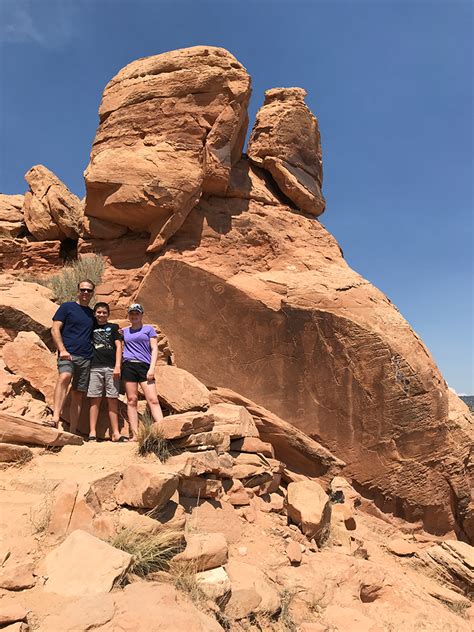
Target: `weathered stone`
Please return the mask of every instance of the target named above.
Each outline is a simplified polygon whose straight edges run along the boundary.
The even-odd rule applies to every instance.
[[[455,590],[463,593],[471,599],[474,593],[474,548],[467,543],[452,540],[448,540],[416,553],[421,562]]]
[[[225,452],[229,450],[230,446],[230,436],[224,432],[215,430],[207,432],[201,432],[184,437],[173,442],[176,447],[182,449],[210,449],[214,448],[219,452]]]
[[[20,605],[14,604],[7,604],[3,605],[0,605],[0,625],[3,627],[9,624],[20,621],[26,621],[29,610]]]
[[[249,493],[244,487],[241,481],[237,479],[231,481],[231,485],[230,488],[226,489],[227,500],[231,505],[236,506],[242,506],[249,505],[251,497]],[[253,497],[253,492],[251,492],[251,493]]]
[[[3,589],[13,591],[17,591],[30,588],[34,586],[36,582],[33,572],[34,567],[32,562],[26,562],[28,563],[12,564],[0,568],[0,588]]]
[[[193,568],[197,572],[212,569],[226,564],[228,557],[228,548],[225,536],[221,533],[215,533],[211,534],[188,534],[186,537],[186,547],[183,552],[175,556],[172,561],[172,564],[178,566],[188,566]]]
[[[13,373],[23,378],[35,389],[43,395],[48,405],[53,406],[54,388],[57,374],[56,359],[36,333],[32,332],[20,332],[13,341],[4,345],[3,352],[3,357],[6,367]]]
[[[25,225],[23,215],[23,207],[24,195],[12,195],[0,194],[0,236],[5,237],[16,237],[25,231]]]
[[[170,415],[165,418],[162,423],[158,424],[162,432],[165,439],[172,440],[178,439],[199,433],[210,431],[213,426],[213,416],[206,412],[187,412],[185,413]]]
[[[232,404],[223,403],[212,405],[208,414],[212,414],[214,419],[214,429],[220,432],[223,432],[229,435],[231,439],[237,439],[245,437],[251,437],[258,438],[258,432],[253,419],[249,412],[242,406],[237,406]]]
[[[62,242],[58,240],[37,242],[26,239],[28,238],[2,239],[0,235],[0,269],[13,274],[19,273],[31,274],[32,269],[37,276],[43,278],[47,275],[52,274],[59,273],[64,266],[64,253],[62,250]]]
[[[230,560],[226,567],[227,573],[231,582],[232,589],[231,596],[224,608],[227,615],[235,619],[242,619],[252,614],[263,613],[270,615],[274,614],[280,607],[280,600],[276,589],[261,570],[246,563]]]
[[[208,389],[192,375],[188,372],[175,366],[163,365],[157,365],[155,371],[156,386],[159,399],[167,408],[176,413],[182,413],[193,410],[199,410],[206,409],[210,406]]]
[[[26,417],[20,417],[0,410],[0,435],[5,442],[9,443],[48,446],[82,445],[83,441],[81,437],[49,427]]]
[[[178,488],[181,496],[194,498],[219,498],[223,493],[222,483],[220,480],[198,477],[188,477],[190,478],[180,479]]]
[[[312,215],[319,215],[325,210],[325,201],[321,191],[322,183],[322,155],[318,122],[304,102],[306,91],[300,88],[277,88],[266,91],[264,104],[258,112],[249,141],[247,152],[252,162],[268,171],[284,194],[301,210]]]
[[[300,544],[292,540],[290,540],[286,549],[286,554],[289,560],[291,565],[297,566],[301,563],[302,559],[302,553]]]
[[[356,530],[357,526],[353,511],[348,505],[344,503],[345,504],[332,504],[332,512],[336,513],[340,516],[342,523],[347,530],[350,531]]]
[[[296,524],[300,527],[302,532],[310,539],[314,538],[318,544],[323,542],[328,532],[331,516],[331,507],[329,499],[327,495],[319,484],[314,481],[306,481],[302,482],[290,483],[288,486],[286,502],[288,517]]]
[[[214,601],[221,602],[230,591],[231,589],[231,582],[224,568],[220,567],[196,573],[196,582],[201,591],[210,599]]]
[[[273,446],[269,442],[264,442],[257,437],[243,437],[245,438],[237,439],[231,442],[230,449],[232,451],[255,453],[259,453],[267,457],[273,458],[275,457]]]
[[[83,223],[83,230],[85,238],[90,238],[107,240],[120,238],[122,236],[128,231],[127,227],[105,220],[93,217],[84,216]]]
[[[169,458],[166,464],[169,469],[175,472],[182,477],[186,478],[200,476],[204,474],[214,474],[220,477],[224,476],[229,478],[231,471],[231,467],[227,468],[223,467],[219,458],[215,450],[209,450],[201,452],[186,452]]]
[[[52,343],[51,332],[52,318],[58,306],[52,302],[52,293],[49,289],[35,283],[27,283],[15,280],[11,277],[0,277],[0,326],[16,331],[33,331],[52,349]]]
[[[87,193],[85,214],[126,226],[135,231],[147,230],[151,235],[149,250],[158,251],[181,225],[203,191],[224,193],[227,188],[232,166],[240,158],[247,125],[246,107],[250,94],[250,79],[242,65],[227,51],[212,47],[197,46],[134,61],[119,72],[105,88],[100,109],[100,123],[91,153],[91,161],[85,173]]]
[[[31,189],[26,193],[23,206],[25,223],[30,233],[38,240],[62,240],[66,238],[77,239],[82,231],[82,223],[83,209],[80,201],[52,172],[42,165],[35,165],[24,175]]]
[[[390,540],[387,544],[387,549],[393,554],[401,557],[414,555],[420,549],[415,543],[399,538],[398,539]]]
[[[32,451],[28,447],[11,444],[4,443],[0,443],[0,463],[13,462],[25,462],[32,459],[33,455]]]
[[[130,554],[119,550],[83,531],[76,530],[58,547],[47,555],[44,561],[44,573],[47,578],[44,590],[66,596],[82,596],[108,592],[112,589],[115,582],[125,573],[129,566],[132,558]]]
[[[164,506],[170,499],[176,491],[178,487],[178,476],[170,471],[163,469],[156,465],[131,465],[124,470],[122,481],[115,487],[115,496],[118,504],[141,508],[158,508]]]

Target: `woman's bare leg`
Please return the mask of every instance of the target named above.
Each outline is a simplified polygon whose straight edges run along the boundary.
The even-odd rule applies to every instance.
[[[134,382],[125,382],[125,388],[127,399],[127,411],[128,419],[130,427],[132,434],[131,441],[137,441],[138,429],[138,413],[137,409],[138,397],[138,383]]]
[[[140,383],[153,419],[156,422],[161,422],[163,419],[163,414],[159,402],[156,389],[156,386],[154,382],[149,382],[145,381]]]

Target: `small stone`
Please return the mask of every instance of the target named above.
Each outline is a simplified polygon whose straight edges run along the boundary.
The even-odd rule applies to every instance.
[[[246,547],[243,546],[238,548],[238,553],[242,556],[246,556],[247,554],[247,547]]]
[[[291,565],[297,566],[301,563],[302,559],[302,552],[299,544],[294,541],[290,541],[287,546],[286,553]]]
[[[0,568],[0,588],[14,591],[21,590],[33,587],[36,582],[33,572],[34,567],[32,563],[22,563],[24,564],[11,565]]]
[[[224,568],[220,567],[219,567],[196,573],[196,581],[199,587],[207,597],[215,601],[221,599],[230,592],[231,588],[230,580]]]
[[[388,550],[395,555],[403,557],[404,556],[409,556],[413,555],[417,552],[418,548],[416,545],[405,540],[400,538],[400,539],[391,540],[387,545]]]

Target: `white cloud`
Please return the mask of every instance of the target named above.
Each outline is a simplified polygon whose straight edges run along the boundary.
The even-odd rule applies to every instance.
[[[64,45],[74,36],[77,14],[77,4],[69,0],[0,0],[0,41],[6,43],[34,43],[46,48],[55,49]]]
[[[448,389],[455,394],[459,396],[467,396],[467,394],[465,393],[457,393],[457,391],[453,388],[449,386],[448,385]]]

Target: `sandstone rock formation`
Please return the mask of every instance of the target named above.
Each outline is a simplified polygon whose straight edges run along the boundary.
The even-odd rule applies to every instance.
[[[116,223],[136,231],[145,230],[151,234],[149,251],[157,251],[180,226],[203,192],[223,194],[227,189],[232,166],[240,158],[248,121],[246,108],[250,93],[250,78],[241,64],[227,50],[211,47],[198,46],[135,61],[124,68],[106,85],[99,112],[100,122],[92,150],[90,163],[85,173],[87,192],[85,215]]]
[[[80,200],[48,169],[42,165],[36,165],[25,174],[25,178],[29,185],[30,189],[25,195],[24,206],[24,219],[29,232],[38,240],[50,240],[77,239],[82,231],[82,223],[83,209]]]
[[[12,195],[0,194],[0,237],[16,237],[24,231],[25,226],[23,214],[24,195]]]
[[[440,534],[456,529],[466,537],[474,537],[467,508],[470,494],[467,464],[470,445],[469,428],[448,423],[448,388],[425,347],[390,301],[379,291],[348,267],[335,240],[318,222],[291,212],[289,207],[264,203],[252,198],[252,188],[244,199],[205,196],[190,214],[165,251],[150,267],[137,295],[148,315],[164,329],[176,354],[177,362],[207,384],[226,386],[257,402],[323,443],[331,452],[346,462],[350,478],[383,509],[412,520],[422,520],[427,529]]]
[[[325,209],[325,201],[321,191],[322,185],[322,154],[318,122],[304,102],[306,91],[300,88],[277,88],[266,91],[264,104],[258,112],[249,141],[247,153],[251,161],[269,172],[281,190],[301,211],[318,217]]]

